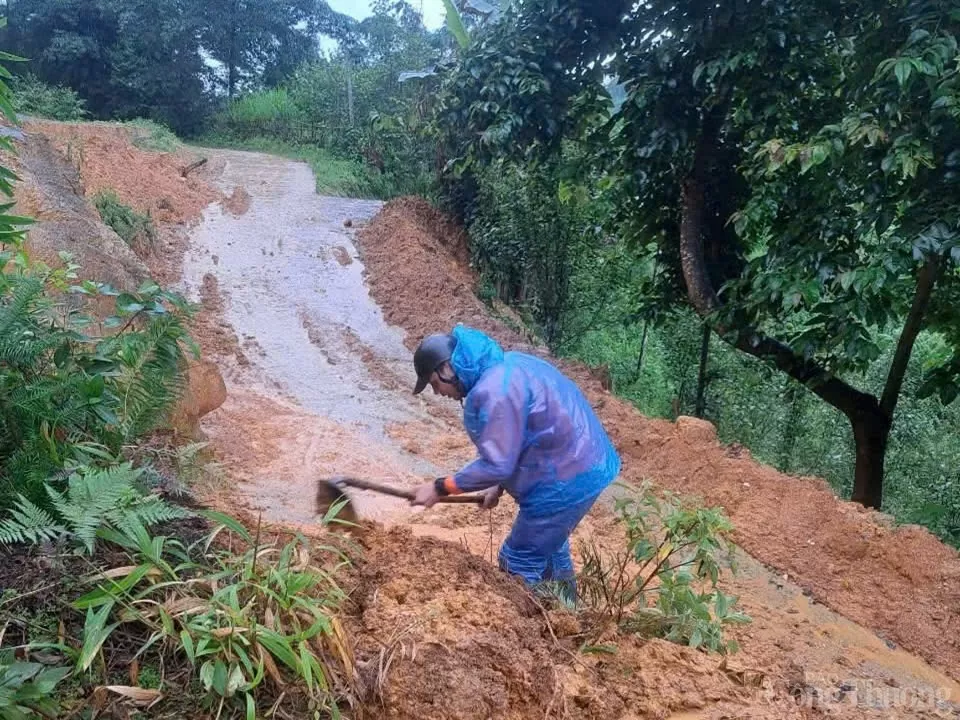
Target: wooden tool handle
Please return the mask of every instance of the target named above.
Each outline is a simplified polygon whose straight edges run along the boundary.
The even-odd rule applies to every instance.
[[[415,496],[414,491],[400,488],[371,481],[354,478],[339,478],[340,482],[351,487],[368,490],[409,500],[413,500]],[[457,495],[455,496],[444,496],[439,498],[438,502],[458,504],[480,504],[484,501],[482,496],[474,495]]]

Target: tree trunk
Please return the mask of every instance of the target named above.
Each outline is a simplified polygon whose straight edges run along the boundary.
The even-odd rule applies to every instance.
[[[229,32],[228,67],[228,96],[230,100],[234,99],[236,90],[237,80],[237,51],[238,15],[237,0],[231,6],[231,14]]]
[[[856,460],[853,490],[851,500],[867,507],[879,509],[882,503],[885,455],[891,426],[891,419],[877,406],[855,414],[849,418],[854,432]]]
[[[778,453],[778,463],[779,469],[785,472],[791,472],[793,467],[793,459],[798,437],[803,426],[803,389],[791,384],[784,393],[783,400],[790,405],[788,411]]]
[[[641,346],[639,351],[636,369],[636,375],[638,379],[642,370],[642,369],[649,324],[649,320],[645,320],[644,322],[641,340]]]
[[[347,88],[348,123],[351,128],[354,126],[354,91],[353,82],[352,65],[348,63]]]
[[[19,0],[7,0],[6,14],[7,18],[6,37],[7,46],[5,49],[13,54],[17,54],[21,51],[19,39],[19,18],[15,17],[15,8],[18,6]]]
[[[913,303],[904,325],[881,398],[862,392],[831,373],[814,361],[798,354],[787,345],[753,327],[728,327],[716,322],[713,328],[724,341],[741,351],[764,360],[804,385],[820,398],[845,414],[851,423],[855,438],[856,464],[852,500],[877,509],[882,504],[884,461],[892,421],[908,363],[939,275],[940,258],[934,255],[929,257],[919,272]],[[707,200],[705,192],[718,146],[722,115],[719,110],[704,120],[690,173],[683,183],[681,195],[680,259],[690,302],[701,317],[709,317],[722,307],[711,281],[704,251],[704,240]]]
[[[703,324],[697,387],[695,407],[695,417],[703,419],[705,412],[706,374],[709,352],[711,329],[707,323]]]

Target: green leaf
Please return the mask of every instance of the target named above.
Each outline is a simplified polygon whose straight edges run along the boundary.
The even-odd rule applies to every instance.
[[[239,665],[233,663],[227,679],[225,697],[233,697],[240,688],[244,686],[246,680]]]
[[[464,25],[459,11],[454,3],[450,0],[443,0],[446,16],[446,25],[448,30],[455,38],[461,49],[467,49],[470,44],[470,40],[469,35]]]
[[[722,620],[727,615],[730,605],[730,598],[719,591],[716,592],[715,611],[717,617]]]
[[[894,68],[894,72],[900,86],[903,87],[909,79],[914,68],[910,58],[903,58],[896,61]]]
[[[211,510],[201,510],[197,514],[222,527],[215,529],[206,543],[208,548],[217,534],[224,528],[228,529],[235,533],[250,545],[253,545],[253,538],[242,524],[234,518],[226,514]]]
[[[134,568],[131,573],[119,580],[113,579],[107,581],[96,589],[76,600],[70,605],[79,610],[86,610],[113,602],[115,597],[123,595],[138,584],[154,566],[146,562]]]
[[[256,720],[257,716],[256,711],[256,706],[254,698],[251,693],[245,693],[246,715],[246,720]]]
[[[206,691],[209,692],[213,689],[214,665],[212,660],[205,661],[200,669],[199,675],[201,683]]]
[[[299,659],[287,640],[280,634],[261,625],[258,625],[258,641],[276,658],[289,668],[299,675],[302,671],[301,670]]]
[[[105,604],[97,611],[88,608],[83,635],[83,645],[77,663],[78,670],[82,672],[88,670],[93,661],[99,653],[104,643],[119,623],[106,625],[106,621],[115,603],[111,600]]]
[[[190,661],[191,665],[195,665],[196,657],[194,645],[192,637],[187,630],[182,630],[180,633],[181,644],[185,653]]]
[[[227,693],[228,672],[226,664],[220,659],[217,659],[214,664],[212,679],[212,688],[218,695],[226,697]]]
[[[310,651],[305,642],[299,644],[299,652],[302,671],[302,676],[310,693],[313,693],[313,685],[312,666],[311,661],[312,659]]]

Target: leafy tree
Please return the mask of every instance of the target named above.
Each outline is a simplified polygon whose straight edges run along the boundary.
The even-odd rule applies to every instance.
[[[847,415],[857,445],[853,499],[873,507],[882,504],[884,455],[905,372],[917,336],[924,327],[943,330],[955,347],[960,335],[945,308],[955,306],[960,218],[955,197],[960,96],[957,66],[960,14],[952,4],[935,0],[810,0],[708,4],[692,2],[592,3],[561,0],[519,2],[499,25],[474,42],[448,80],[440,121],[454,132],[459,169],[519,147],[535,158],[554,151],[563,137],[576,133],[610,101],[601,83],[610,74],[627,84],[627,102],[595,133],[597,162],[616,177],[623,195],[615,218],[628,238],[657,242],[662,264],[683,280],[690,303],[729,345],[768,362]],[[879,356],[878,334],[895,328],[900,335],[883,390],[876,395],[860,389],[856,377]],[[956,395],[957,352],[943,361],[927,387],[949,401]]]
[[[111,72],[110,83],[112,91],[109,115],[122,119],[145,117],[164,123],[179,133],[194,134],[208,115],[210,101],[204,92],[204,80],[209,73],[199,52],[201,19],[196,0],[124,0],[117,11],[117,42],[111,49]]]
[[[168,124],[182,132],[195,131],[206,115],[203,77],[207,70],[200,53],[199,35],[204,4],[198,0],[6,0],[9,22],[0,43],[30,60],[27,67],[45,83],[71,88],[81,94],[90,112],[100,118],[148,117]]]
[[[108,111],[113,91],[111,87],[111,51],[118,39],[117,0],[6,0],[5,12],[8,22],[0,41],[5,48],[28,59],[28,68],[43,80],[54,85],[63,85],[81,92],[91,112],[98,115]]]
[[[303,63],[316,56],[318,49],[318,33],[323,32],[341,33],[349,25],[322,0],[205,0],[198,8],[204,23],[200,38],[204,49],[223,66],[226,77],[220,79],[231,99],[242,87],[275,86]]]

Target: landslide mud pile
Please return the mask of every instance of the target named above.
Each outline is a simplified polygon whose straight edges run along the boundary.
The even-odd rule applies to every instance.
[[[617,652],[593,655],[575,653],[582,640],[576,618],[558,611],[545,612],[519,585],[482,558],[451,542],[414,537],[408,528],[399,527],[388,531],[373,529],[362,539],[366,548],[357,572],[358,584],[351,594],[353,613],[348,626],[358,643],[355,652],[360,667],[365,701],[370,717],[464,720],[558,718],[590,720],[745,717],[772,720],[804,717],[785,681],[752,680],[720,667],[720,658],[666,642],[616,636]],[[701,715],[676,715],[690,710],[706,708]]]
[[[623,457],[625,480],[651,479],[661,487],[701,497],[707,504],[723,506],[737,528],[736,541],[761,562],[787,575],[817,601],[878,632],[886,641],[916,653],[954,678],[960,680],[960,560],[957,553],[920,527],[894,528],[883,516],[837,499],[824,481],[788,476],[753,460],[746,451],[723,448],[710,424],[686,418],[674,423],[646,418],[629,405],[604,391],[586,367],[563,361],[562,366],[584,386]],[[407,343],[412,347],[424,335],[464,321],[489,333],[511,348],[528,342],[514,329],[493,318],[474,292],[476,280],[465,262],[462,233],[420,198],[402,198],[391,202],[358,236],[372,294],[389,319],[408,331]]]

